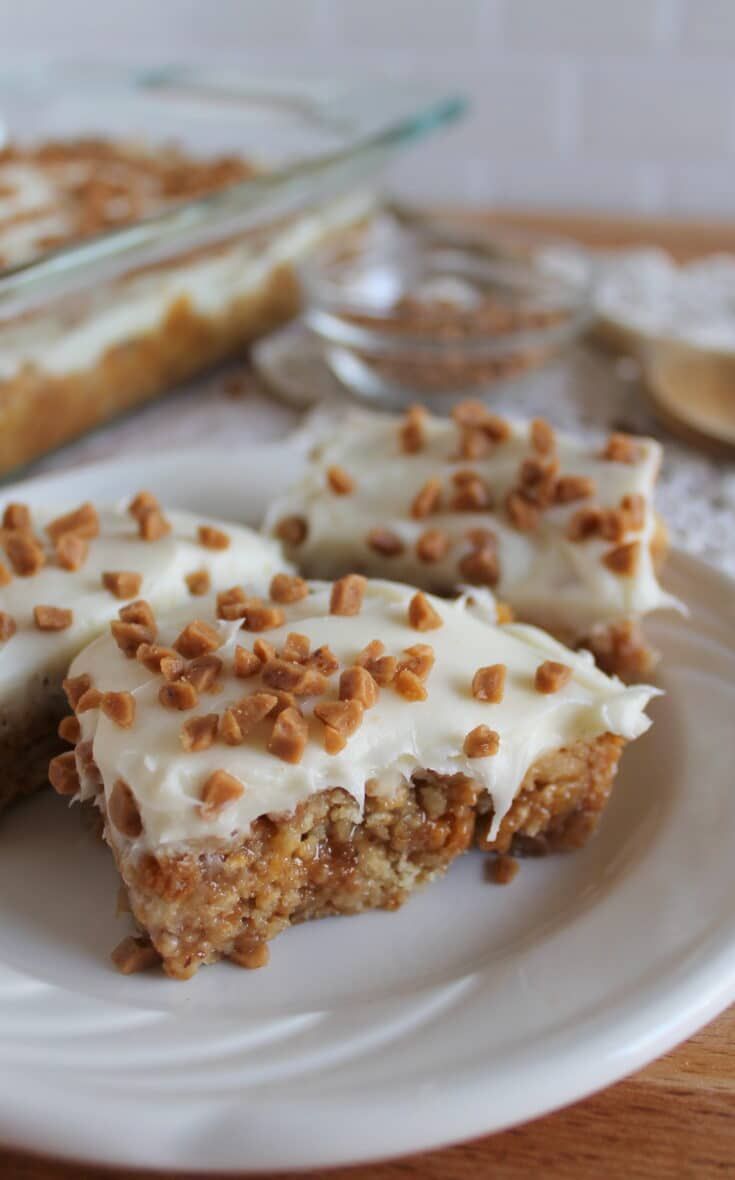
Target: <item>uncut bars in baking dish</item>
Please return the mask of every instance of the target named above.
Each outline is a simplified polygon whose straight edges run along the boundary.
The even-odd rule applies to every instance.
[[[545,628],[570,645],[590,647],[603,670],[629,681],[646,678],[656,660],[638,625],[647,613],[676,604],[659,583],[657,572],[666,552],[666,537],[652,504],[662,450],[654,440],[613,433],[602,445],[583,442],[554,430],[546,420],[514,421],[490,412],[481,402],[459,403],[450,419],[434,417],[417,405],[400,417],[353,410],[325,429],[317,427],[315,444],[303,476],[270,510],[265,528],[284,542],[287,552],[306,576],[336,577],[350,571],[402,580],[436,593],[451,593],[460,585],[487,586],[522,619]]]
[[[417,886],[441,874],[454,858],[475,844],[494,852],[577,847],[592,833],[609,793],[623,745],[648,729],[645,707],[656,690],[642,685],[627,687],[599,671],[588,653],[573,653],[533,627],[494,624],[479,599],[440,600],[405,586],[350,575],[330,585],[279,573],[265,597],[235,585],[209,607],[153,617],[154,638],[134,648],[114,633],[98,638],[75,659],[64,687],[75,713],[66,730],[75,748],[52,762],[50,777],[59,794],[97,803],[139,930],[119,947],[115,959],[124,972],[160,958],[167,973],[179,979],[222,957],[251,968],[267,961],[267,942],[289,925],[315,917],[399,906]]]
[[[371,203],[366,196],[353,193],[274,220],[271,224],[205,245],[189,246],[175,256],[155,259],[67,298],[48,302],[0,323],[0,472],[7,472],[226,359],[241,354],[247,344],[289,319],[299,309],[300,295],[294,264],[332,232],[363,218]],[[178,204],[206,197],[253,177],[258,170],[248,161],[232,155],[203,159],[170,144],[150,146],[106,138],[72,138],[31,145],[9,144],[0,150],[0,269],[31,264],[49,251],[62,249],[167,211]]]

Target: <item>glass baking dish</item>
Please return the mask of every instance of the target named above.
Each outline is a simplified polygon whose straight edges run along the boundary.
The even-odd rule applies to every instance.
[[[232,355],[294,313],[300,298],[293,263],[331,234],[366,217],[372,205],[370,186],[391,157],[422,135],[460,115],[463,99],[414,84],[266,80],[231,70],[172,67],[133,72],[117,67],[46,66],[4,71],[0,79],[0,474],[6,473]],[[200,169],[211,187],[200,193],[189,181]],[[106,215],[89,220],[87,206],[102,201]],[[82,228],[76,237],[66,222],[72,207]],[[66,146],[37,150],[51,140]]]

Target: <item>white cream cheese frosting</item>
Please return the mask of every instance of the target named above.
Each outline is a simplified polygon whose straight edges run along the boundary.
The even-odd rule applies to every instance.
[[[198,705],[184,712],[165,708],[158,700],[164,677],[122,654],[111,635],[101,636],[75,658],[70,676],[87,676],[99,692],[128,692],[135,698],[133,726],[125,729],[95,707],[80,713],[81,742],[88,743],[103,783],[84,773],[85,759],[78,757],[82,798],[94,798],[101,789],[107,798],[121,778],[131,789],[142,821],[142,832],[131,841],[115,830],[110,837],[135,852],[159,848],[174,850],[244,834],[259,815],[289,812],[313,794],[339,785],[363,806],[366,781],[373,780],[373,789],[389,792],[420,768],[443,774],[467,773],[493,795],[496,831],[530,765],[544,752],[610,732],[633,740],[651,724],[643,710],[657,690],[647,686],[627,687],[599,671],[586,653],[573,653],[535,628],[517,625],[496,626],[488,620],[486,604],[479,607],[467,596],[453,601],[428,598],[443,625],[422,633],[410,626],[408,609],[415,590],[392,582],[370,581],[359,614],[347,617],[330,614],[330,584],[311,583],[307,597],[284,608],[285,622],[259,637],[242,629],[241,622],[216,620],[213,608],[197,615],[218,629],[221,645],[215,654],[224,662],[215,691],[200,694]],[[234,648],[264,638],[280,652],[289,631],[308,637],[312,652],[326,643],[340,664],[322,696],[297,698],[308,721],[308,739],[300,762],[291,765],[267,750],[273,718],[262,721],[236,746],[216,738],[208,748],[186,753],[180,739],[182,725],[191,718],[222,712],[244,696],[269,690],[259,672],[245,680],[233,675]],[[337,699],[340,671],[354,664],[361,650],[374,639],[382,640],[387,654],[397,655],[418,642],[432,645],[435,661],[426,681],[426,700],[405,700],[392,685],[384,686],[341,752],[329,755],[323,747],[323,725],[313,712],[316,703]],[[242,794],[214,816],[200,813],[203,784],[218,769],[229,773],[243,786]],[[504,697],[498,704],[476,699],[471,682],[478,667],[501,663],[507,668]],[[561,690],[545,696],[533,686],[537,667],[547,660],[565,663],[573,673]],[[499,734],[499,749],[494,756],[468,757],[463,748],[466,734],[482,724]],[[169,645],[195,614],[191,609],[158,618],[158,642]]]
[[[13,576],[7,585],[0,585],[0,611],[11,617],[17,630],[0,647],[0,706],[6,724],[22,718],[58,685],[74,655],[116,617],[124,603],[102,584],[102,573],[124,571],[141,575],[140,589],[132,597],[145,599],[156,609],[163,610],[196,601],[184,578],[199,569],[208,573],[213,591],[224,589],[244,579],[267,586],[272,574],[287,567],[279,546],[247,528],[218,522],[187,512],[165,512],[172,531],[154,542],[140,538],[136,521],[127,511],[127,500],[116,505],[98,507],[99,535],[89,540],[88,558],[78,570],[65,570],[57,562],[44,526],[78,505],[32,507],[31,521],[35,536],[44,541],[47,562],[34,576]],[[40,631],[34,623],[34,607],[42,605],[72,610],[72,625],[57,631]],[[228,535],[230,545],[223,549],[208,548],[198,541],[198,526],[214,524]],[[0,549],[0,558],[8,570],[10,563]]]
[[[593,481],[594,493],[587,498],[552,504],[540,514],[537,527],[525,531],[514,526],[505,508],[506,495],[516,486],[522,464],[529,459],[547,460],[533,449],[531,423],[507,419],[508,437],[493,444],[488,454],[475,460],[458,457],[458,427],[453,420],[426,416],[423,446],[411,454],[402,450],[399,435],[401,420],[391,415],[355,410],[319,433],[304,473],[293,488],[270,508],[264,528],[275,533],[282,519],[295,516],[305,521],[306,539],[286,549],[307,575],[333,577],[351,570],[402,580],[443,594],[468,581],[458,566],[472,547],[468,535],[471,529],[489,528],[495,536],[499,576],[492,590],[524,619],[563,633],[570,641],[586,636],[594,626],[677,604],[658,582],[650,549],[656,526],[653,497],[662,451],[655,439],[635,439],[636,461],[620,462],[601,457],[601,449],[556,431],[554,453],[560,477],[581,477]],[[567,534],[574,514],[590,505],[616,511],[624,497],[638,497],[643,514],[635,527],[627,528],[622,542],[639,542],[635,572],[625,576],[610,569],[602,560],[615,545],[599,537],[572,541]],[[490,506],[482,511],[455,511],[450,506],[456,473],[475,472],[489,493]],[[410,509],[419,491],[433,478],[442,482],[442,501],[437,511],[417,520]],[[439,530],[450,539],[449,549],[438,561],[421,561],[415,546],[428,528]],[[372,549],[367,538],[374,528],[386,529],[400,540],[402,552],[390,556]],[[327,474],[335,467],[343,470],[355,486],[347,495],[334,493]]]

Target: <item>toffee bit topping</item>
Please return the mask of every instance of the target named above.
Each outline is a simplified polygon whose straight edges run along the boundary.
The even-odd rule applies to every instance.
[[[487,436],[495,443],[501,443],[505,441],[510,437],[511,429],[507,420],[495,414],[486,412],[481,424],[482,429]]]
[[[490,703],[498,703],[502,701],[504,696],[507,668],[502,663],[479,668],[474,674],[472,682],[472,694],[476,699]]]
[[[419,590],[411,599],[408,609],[408,617],[409,625],[415,629],[421,631],[437,629],[443,625],[443,620],[441,616],[434,608],[424,594]]]
[[[139,809],[131,788],[123,779],[117,779],[113,787],[108,802],[108,813],[112,822],[120,833],[130,839],[135,839],[140,836],[143,830],[143,825]]]
[[[546,419],[536,418],[532,420],[530,428],[530,439],[533,449],[538,453],[542,455],[549,455],[555,450],[556,442],[555,432]]]
[[[146,600],[140,599],[121,607],[118,611],[118,616],[121,621],[141,625],[151,630],[155,633],[157,629],[155,618],[152,609]]]
[[[496,586],[500,576],[499,560],[496,551],[492,548],[487,547],[478,550],[474,550],[463,557],[458,564],[458,568],[461,578],[471,584],[492,587]]]
[[[17,631],[17,625],[13,617],[6,612],[0,610],[0,644],[4,644],[8,642]]]
[[[333,583],[330,599],[330,614],[345,616],[354,616],[360,613],[368,580],[360,574],[348,574]]]
[[[326,473],[328,486],[336,495],[347,495],[353,492],[355,488],[355,483],[351,476],[341,466],[333,465],[328,468]]]
[[[226,712],[231,713],[238,726],[241,740],[258,724],[275,711],[278,704],[278,697],[273,693],[258,692],[243,698],[230,707]]]
[[[85,502],[77,509],[50,522],[46,527],[46,531],[50,539],[54,542],[65,533],[70,532],[87,539],[91,539],[99,535],[99,518],[94,505],[90,502]]]
[[[277,703],[273,710],[274,716],[277,716],[287,708],[292,708],[300,712],[295,696],[291,693],[279,690],[274,690],[272,694],[276,697]]]
[[[486,863],[485,875],[486,879],[497,885],[505,885],[510,884],[517,874],[520,866],[516,857],[505,854],[494,857]]]
[[[154,508],[143,512],[137,517],[140,537],[147,542],[155,542],[167,536],[171,531],[171,524],[158,508]]]
[[[563,475],[558,478],[555,489],[555,501],[562,504],[592,497],[596,494],[596,485],[594,480],[588,477],[579,475]]]
[[[75,571],[81,568],[87,560],[89,549],[88,540],[76,533],[69,532],[61,535],[55,542],[55,553],[60,566],[68,571]]]
[[[555,460],[545,462],[534,456],[524,459],[520,466],[518,478],[521,496],[542,508],[547,507],[553,503],[555,497],[556,477],[558,466]]]
[[[375,705],[378,697],[378,686],[368,670],[364,667],[358,665],[346,669],[341,673],[339,683],[339,697],[341,701],[354,700],[358,701],[364,709],[368,709]]]
[[[422,405],[413,405],[407,411],[399,428],[399,442],[401,450],[405,453],[416,453],[423,448],[425,441],[425,423],[427,416],[427,410]]]
[[[540,516],[538,507],[530,502],[519,492],[513,491],[507,495],[505,505],[508,516],[512,524],[517,530],[526,532],[533,531],[538,527]]]
[[[139,593],[142,582],[142,575],[133,572],[119,571],[107,571],[102,573],[102,585],[118,599],[126,599],[133,598]]]
[[[135,658],[150,671],[157,673],[161,673],[161,664],[164,659],[169,659],[179,660],[183,669],[183,662],[178,655],[172,648],[148,643],[140,643],[135,652]]]
[[[255,653],[250,651],[244,647],[238,645],[235,649],[234,654],[234,673],[237,678],[249,678],[259,673],[261,666],[261,661]]]
[[[35,625],[38,630],[55,632],[67,629],[73,624],[73,613],[71,609],[62,608],[46,605],[39,605],[34,607],[33,612]]]
[[[253,646],[253,653],[258,658],[261,663],[266,663],[277,658],[276,648],[265,640],[259,638],[254,641]]]
[[[626,523],[626,529],[631,530],[639,530],[643,528],[645,523],[646,509],[646,501],[644,496],[639,493],[632,493],[622,497],[620,504],[620,511],[624,514]]]
[[[9,535],[5,541],[5,547],[6,553],[15,574],[22,577],[30,577],[38,573],[45,564],[46,558],[42,547],[36,539],[28,534],[16,532]]]
[[[0,562],[0,586],[4,586],[8,584],[12,581],[12,575],[4,563]]]
[[[302,544],[306,539],[308,532],[308,526],[307,521],[302,517],[297,515],[293,515],[281,519],[275,527],[275,535],[283,542],[287,545],[297,546]]]
[[[203,620],[196,619],[187,625],[180,633],[173,644],[174,649],[186,658],[190,659],[216,650],[222,645],[223,639],[218,630]]]
[[[297,708],[289,706],[279,713],[276,718],[268,745],[269,751],[277,757],[290,764],[296,764],[301,761],[308,738],[308,725],[306,720]]]
[[[566,535],[569,540],[575,542],[585,541],[599,535],[602,519],[602,510],[594,505],[577,510],[571,517],[567,526]]]
[[[477,527],[467,530],[466,537],[473,549],[477,551],[488,549],[495,550],[497,546],[497,535],[490,529]]]
[[[415,519],[422,519],[437,511],[440,507],[442,492],[442,484],[440,478],[433,477],[426,482],[413,499],[411,507],[411,516]]]
[[[324,725],[323,738],[325,752],[331,755],[335,755],[345,748],[347,743],[345,738],[332,726]]]
[[[498,443],[505,441],[510,435],[510,426],[505,419],[488,411],[484,403],[475,399],[465,399],[454,407],[452,414],[454,420],[460,428],[474,428],[481,431],[493,442]]]
[[[294,693],[301,680],[304,670],[300,664],[276,658],[266,663],[263,669],[263,682],[270,687]]]
[[[537,691],[543,694],[552,694],[557,692],[569,682],[572,676],[572,669],[567,665],[554,661],[545,661],[537,667],[535,675],[534,684]]]
[[[385,651],[385,645],[381,640],[377,639],[371,641],[361,650],[356,659],[355,663],[360,666],[366,666],[369,662],[374,660],[383,655]]]
[[[606,509],[601,512],[599,531],[600,536],[604,539],[613,542],[620,542],[625,535],[627,527],[627,519],[625,515],[622,511],[615,509]]]
[[[245,606],[248,600],[243,587],[235,586],[227,590],[218,593],[216,601],[217,607],[217,617],[230,621],[243,617]]]
[[[142,972],[158,965],[162,959],[148,938],[136,936],[126,936],[113,950],[110,957],[118,972],[124,975],[129,975]]]
[[[132,727],[134,723],[136,710],[136,704],[134,696],[129,692],[105,692],[101,699],[101,711],[120,728],[128,729]]]
[[[238,800],[244,794],[244,787],[241,781],[222,769],[218,769],[208,776],[202,788],[201,801],[198,806],[198,813],[202,819],[210,819],[215,817],[229,805]]]
[[[429,564],[439,561],[447,555],[452,543],[446,532],[442,532],[441,529],[426,529],[416,541],[416,556],[420,561]]]
[[[75,752],[77,765],[81,773],[97,787],[102,787],[102,777],[98,766],[93,757],[93,744],[91,740],[79,742]]]
[[[459,427],[482,427],[488,413],[487,409],[484,403],[476,399],[464,399],[455,405],[452,410],[452,418]]]
[[[314,668],[304,667],[300,664],[277,658],[264,665],[262,676],[263,682],[272,688],[290,692],[297,696],[307,696],[318,695],[326,691],[327,685],[325,677]]]
[[[328,677],[334,674],[339,668],[339,662],[334,654],[331,650],[328,645],[322,645],[310,655],[308,661],[309,665],[315,668],[325,676]]]
[[[161,705],[167,709],[184,711],[194,708],[198,703],[198,695],[193,685],[188,680],[180,679],[162,685],[159,691],[158,698]]]
[[[184,673],[186,668],[186,661],[177,653],[171,650],[171,654],[162,656],[159,663],[159,671],[166,681],[170,682],[182,679]]]
[[[75,677],[65,678],[62,682],[62,688],[65,694],[70,707],[75,711],[81,697],[91,686],[91,679],[89,675],[85,673]]]
[[[99,708],[102,700],[102,693],[97,689],[93,687],[89,687],[80,697],[77,702],[76,709],[77,715],[93,709]]]
[[[232,708],[227,708],[218,719],[217,730],[217,735],[221,741],[231,746],[241,745],[243,739],[243,735],[234,712]]]
[[[384,644],[379,640],[372,640],[358,655],[356,661],[357,665],[365,668],[370,674],[373,680],[380,686],[386,686],[392,682],[397,668],[397,661],[395,657],[384,655]]]
[[[416,644],[405,649],[401,658],[397,663],[397,671],[409,670],[422,681],[428,677],[435,663],[435,656],[434,649],[428,644]]]
[[[209,572],[205,569],[199,569],[190,573],[185,576],[185,582],[192,596],[204,596],[211,590],[211,578]]]
[[[293,661],[300,663],[304,663],[308,660],[310,653],[310,640],[308,636],[299,633],[289,632],[283,646],[281,654],[283,659]]]
[[[604,565],[614,573],[623,577],[629,577],[635,574],[638,564],[640,553],[640,542],[634,541],[616,547],[605,554],[602,559]]]
[[[31,530],[32,527],[30,509],[25,503],[11,502],[4,509],[2,520],[2,525],[5,529],[22,531]]]
[[[128,513],[135,519],[139,521],[142,516],[151,511],[160,510],[160,505],[158,499],[151,493],[145,490],[138,492],[128,506]]]
[[[408,667],[397,672],[392,682],[392,686],[398,694],[410,701],[422,701],[427,699],[428,693],[421,679],[412,671]]]
[[[309,592],[308,584],[303,578],[282,573],[278,573],[272,578],[269,589],[269,597],[275,602],[282,604],[290,604],[301,600],[307,596]]]
[[[317,718],[322,721],[325,727],[324,736],[324,747],[328,754],[337,754],[346,744],[346,739],[356,732],[363,720],[363,707],[360,701],[356,699],[337,701],[324,701],[315,706],[314,713]]]
[[[149,627],[142,624],[117,620],[113,620],[110,624],[111,633],[118,647],[127,658],[134,658],[140,644],[151,644],[155,637],[155,631]]]
[[[198,693],[219,691],[221,685],[218,680],[223,668],[223,662],[219,657],[212,654],[206,654],[193,658],[186,666],[181,675],[193,686]]]
[[[491,446],[491,440],[482,429],[475,427],[463,427],[460,431],[458,454],[459,458],[474,460],[481,459],[489,454]]]
[[[601,458],[611,461],[628,464],[635,464],[640,456],[640,445],[634,437],[624,433],[617,432],[611,434],[608,439],[606,445],[601,454]]]
[[[76,766],[76,759],[74,751],[68,751],[52,759],[49,765],[48,776],[52,787],[61,796],[73,796],[77,794],[80,788],[79,778]]]
[[[285,622],[285,614],[279,606],[272,606],[252,601],[247,604],[243,621],[243,629],[252,632],[260,632],[276,629]]]
[[[483,724],[476,727],[466,735],[463,746],[464,754],[469,758],[477,758],[496,755],[500,747],[500,737],[497,732]]]
[[[489,493],[483,481],[477,476],[462,479],[455,491],[450,502],[450,510],[457,512],[487,511],[491,504]]]
[[[63,718],[59,723],[57,731],[59,738],[73,745],[79,741],[81,734],[81,728],[78,719],[74,716],[70,715]]]
[[[391,530],[379,526],[370,530],[366,538],[367,545],[372,549],[382,555],[388,557],[398,556],[404,551],[405,547],[404,543],[400,536]]]
[[[210,525],[200,525],[197,532],[197,537],[200,544],[205,547],[216,550],[223,550],[229,548],[231,541],[230,535],[218,528]]]

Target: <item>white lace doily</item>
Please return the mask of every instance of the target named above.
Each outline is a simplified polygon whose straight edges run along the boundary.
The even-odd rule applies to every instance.
[[[616,429],[652,435],[664,443],[665,457],[659,486],[658,507],[669,528],[673,543],[735,576],[735,464],[707,456],[674,438],[657,420],[651,409],[632,365],[580,346],[546,369],[531,375],[517,385],[498,390],[493,406],[517,416],[544,415],[559,428],[591,436]],[[57,470],[115,455],[152,453],[200,443],[225,448],[278,438],[298,424],[300,411],[322,400],[344,402],[348,395],[328,372],[317,349],[297,324],[270,337],[256,348],[254,358],[260,371],[266,375],[269,389],[249,370],[231,368],[191,385],[124,420],[107,427],[37,464],[33,471]],[[234,371],[243,388],[236,396],[227,391]],[[283,400],[275,400],[271,391],[277,391]]]

